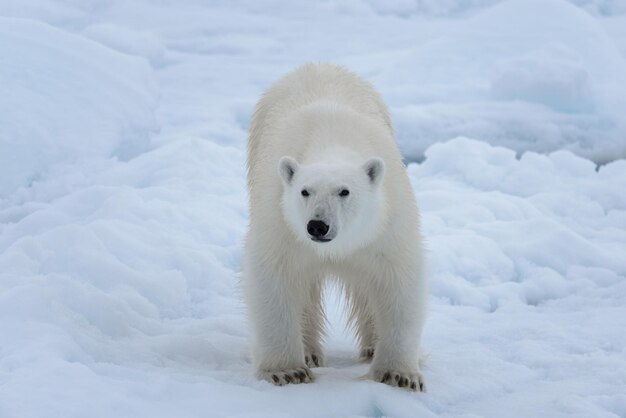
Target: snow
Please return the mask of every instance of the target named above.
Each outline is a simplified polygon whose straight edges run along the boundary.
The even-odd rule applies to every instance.
[[[626,176],[626,7],[618,0],[403,1],[295,2],[154,2],[29,0],[0,2],[0,214],[0,417],[225,416],[233,417],[320,416],[467,417],[483,416],[626,417]],[[431,279],[430,315],[424,334],[426,394],[413,394],[361,379],[368,366],[358,363],[353,337],[345,331],[341,297],[331,288],[326,302],[331,329],[326,344],[328,367],[316,370],[316,383],[278,388],[252,378],[248,350],[248,331],[237,281],[248,214],[244,162],[247,124],[257,96],[281,74],[309,59],[343,62],[375,83],[388,103],[422,213]]]
[[[624,57],[598,21],[585,12],[563,1],[512,0],[500,3],[455,25],[445,33],[380,63],[382,74],[372,77],[376,84],[388,86],[394,115],[398,120],[399,140],[403,152],[409,159],[420,160],[425,149],[434,142],[461,136],[475,137],[493,144],[505,145],[519,153],[528,150],[543,152],[566,149],[601,163],[626,156],[626,65]]]
[[[147,149],[150,132],[155,129],[156,87],[153,82],[151,70],[144,62],[116,52],[83,38],[35,21],[0,17],[0,50],[3,54],[0,69],[0,135],[0,163],[3,179],[0,185],[0,195],[4,195],[35,181],[57,163],[74,161],[80,158],[117,156],[126,160]]]

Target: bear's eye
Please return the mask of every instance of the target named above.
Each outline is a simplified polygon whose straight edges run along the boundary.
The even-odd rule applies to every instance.
[[[345,189],[344,189],[340,191],[339,196],[344,197],[348,196],[350,194],[349,190]]]
[[[301,192],[301,195],[305,197],[308,197],[309,196],[309,192],[305,189],[304,188]]]

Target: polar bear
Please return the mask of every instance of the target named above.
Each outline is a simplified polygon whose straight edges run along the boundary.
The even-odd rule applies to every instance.
[[[262,96],[253,115],[248,143],[248,175],[250,223],[245,245],[242,282],[252,331],[252,357],[257,377],[278,385],[311,382],[313,378],[310,368],[324,365],[322,346],[325,318],[322,307],[322,290],[325,279],[339,279],[351,308],[350,319],[356,330],[362,360],[372,362],[368,377],[376,381],[416,391],[425,390],[418,362],[418,349],[425,316],[427,289],[423,268],[423,254],[416,201],[397,146],[386,106],[370,84],[342,67],[322,63],[305,65],[283,77]]]

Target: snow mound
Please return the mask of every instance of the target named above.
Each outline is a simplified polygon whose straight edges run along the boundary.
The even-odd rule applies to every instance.
[[[496,98],[503,100],[519,100],[544,104],[556,110],[566,111],[592,111],[594,106],[589,72],[571,50],[559,45],[555,45],[540,50],[532,51],[526,55],[502,61],[497,67],[491,80],[491,86],[493,94]]]
[[[475,13],[487,7],[501,2],[506,0],[395,0],[391,1],[379,0],[354,0],[349,3],[355,11],[362,10],[366,8],[374,12],[382,14],[392,14],[405,17],[412,15],[416,15],[432,17],[457,17]],[[578,6],[595,15],[606,16],[618,15],[626,13],[626,3],[621,0],[568,0],[569,2]]]
[[[391,1],[379,0],[362,0],[372,11],[382,14],[392,14],[400,16],[418,15],[435,16],[439,17],[446,16],[454,16],[466,14],[488,6],[501,0],[395,0]]]
[[[626,411],[623,399],[625,358],[622,348],[626,338],[618,329],[626,325],[624,302],[626,298],[626,194],[626,161],[620,160],[596,169],[593,163],[568,151],[559,151],[546,155],[528,152],[519,160],[512,150],[465,138],[458,138],[428,147],[423,164],[410,164],[408,170],[416,189],[431,267],[433,301],[425,335],[425,345],[431,352],[428,369],[433,370],[429,406],[445,406],[446,416],[491,416],[507,409],[505,415],[522,417],[546,414],[552,417],[623,415]],[[436,373],[447,374],[445,391]]]
[[[512,0],[495,5],[452,27],[449,31],[403,54],[391,56],[373,80],[390,100],[402,151],[410,159],[420,159],[428,145],[462,135],[480,138],[521,152],[525,150],[547,152],[559,149],[567,149],[598,162],[605,162],[626,156],[626,60],[596,20],[591,15],[564,1]]]
[[[130,378],[123,370],[130,366],[136,376],[164,368],[193,374],[204,367],[217,368],[226,363],[246,369],[245,322],[238,304],[235,279],[246,215],[244,152],[200,140],[182,139],[125,162],[113,159],[83,160],[58,166],[54,173],[31,186],[21,203],[0,210],[0,335],[12,337],[2,341],[0,370],[23,375],[1,390],[0,416],[6,417],[51,415],[67,416],[84,414],[94,398],[82,396],[71,400],[72,394],[84,390],[101,393],[102,408],[95,416],[109,416],[111,407],[119,406],[122,416],[128,416],[135,407],[145,411],[145,400],[125,400],[117,396],[135,384],[129,382],[113,384],[119,377]],[[25,385],[32,386],[39,402],[22,403]],[[158,395],[152,393],[151,415],[158,416]],[[206,380],[206,373],[200,372],[198,382]],[[54,383],[59,377],[64,384]]]
[[[130,55],[135,55],[143,57],[149,60],[152,65],[159,66],[164,63],[165,48],[159,38],[154,33],[130,29],[116,25],[110,24],[94,24],[86,28],[83,32],[85,36],[111,48]]]
[[[45,172],[56,164],[89,157],[115,157],[126,160],[148,148],[150,132],[156,129],[154,110],[156,106],[156,89],[150,68],[145,61],[120,54],[84,38],[35,21],[7,18],[0,18],[0,51],[2,58],[0,69],[0,195],[5,195],[40,178]]]
[[[594,15],[605,16],[622,15],[626,14],[626,3],[622,0],[568,0],[571,2],[583,8]]]
[[[596,170],[594,163],[566,151],[560,151],[545,155],[528,152],[519,161],[511,150],[464,138],[434,145],[427,150],[425,162],[421,166],[411,165],[409,169],[414,175],[421,191],[420,201],[426,214],[424,224],[431,236],[430,244],[434,260],[435,278],[434,293],[457,304],[469,304],[489,311],[505,304],[518,303],[535,305],[556,298],[562,298],[581,291],[593,293],[598,285],[609,276],[618,284],[618,276],[626,274],[626,260],[615,249],[624,247],[626,235],[613,233],[615,225],[606,225],[607,213],[622,225],[626,211],[626,162],[618,161]],[[447,193],[436,186],[443,177],[459,185],[455,193]]]

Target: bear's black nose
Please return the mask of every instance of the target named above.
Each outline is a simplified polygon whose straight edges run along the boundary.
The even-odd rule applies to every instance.
[[[329,229],[328,225],[322,221],[318,220],[310,220],[307,225],[307,230],[310,235],[316,239],[320,239],[324,237],[327,233]]]

